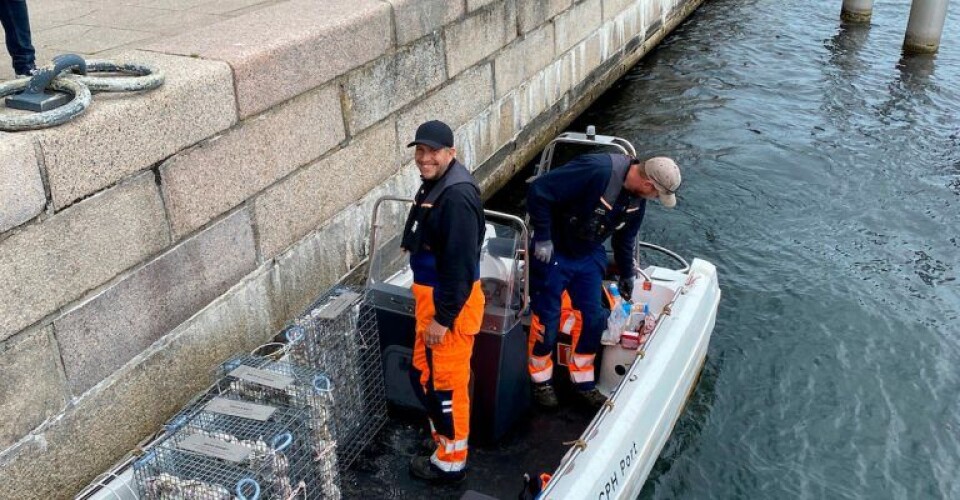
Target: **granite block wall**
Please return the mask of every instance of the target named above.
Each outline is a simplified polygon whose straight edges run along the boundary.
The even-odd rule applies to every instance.
[[[699,5],[699,0],[278,0],[273,6],[135,48],[118,58],[149,61],[165,69],[168,82],[158,91],[132,96],[98,97],[85,115],[63,126],[42,131],[0,135],[0,491],[12,498],[68,498],[155,430],[210,379],[211,370],[231,354],[249,350],[270,339],[283,324],[366,257],[371,204],[382,195],[412,196],[419,181],[407,144],[420,121],[437,118],[454,126],[459,159],[474,170],[487,195],[500,187],[564,127]]]

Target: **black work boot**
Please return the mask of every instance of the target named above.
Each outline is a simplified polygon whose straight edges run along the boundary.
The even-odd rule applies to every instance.
[[[578,391],[577,395],[583,405],[592,409],[598,409],[604,405],[608,399],[607,396],[603,395],[598,389],[595,388],[583,391]]]
[[[432,455],[437,448],[437,443],[433,437],[427,437],[421,441],[419,446],[418,455],[428,456]]]
[[[432,463],[429,456],[415,456],[410,463],[410,474],[417,478],[434,483],[444,484],[442,483],[450,484],[462,481],[465,477],[465,470],[451,472],[447,472],[442,470]]]
[[[558,405],[558,401],[556,393],[552,385],[548,382],[546,383],[534,384],[533,389],[534,398],[536,402],[540,407],[550,409],[556,408]]]

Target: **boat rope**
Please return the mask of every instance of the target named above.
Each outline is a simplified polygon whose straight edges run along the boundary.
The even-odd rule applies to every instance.
[[[578,450],[583,451],[587,448],[587,442],[581,438],[582,439],[577,439],[572,441],[562,442],[563,445],[567,446],[571,446],[578,449]]]
[[[278,361],[288,353],[289,345],[281,342],[268,342],[257,347],[249,353],[253,356],[262,356],[270,359],[274,361]]]
[[[0,130],[11,132],[42,129],[60,125],[84,113],[91,103],[91,92],[136,92],[153,90],[164,84],[165,76],[159,68],[145,63],[98,60],[85,61],[78,56],[69,54],[55,57],[51,66],[40,68],[31,77],[16,79],[0,84],[0,100],[17,94],[42,96],[47,89],[68,94],[73,97],[64,105],[51,109],[30,114],[0,115]],[[102,73],[109,76],[99,76],[95,73]],[[73,74],[72,71],[78,71],[83,74]]]
[[[690,274],[687,279],[685,283],[681,289],[681,293],[685,295],[689,292],[692,287],[696,284],[700,277],[700,274]]]

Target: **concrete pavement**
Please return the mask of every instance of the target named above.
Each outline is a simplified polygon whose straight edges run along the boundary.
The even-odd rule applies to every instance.
[[[112,53],[162,41],[173,36],[288,1],[284,0],[28,0],[33,43],[37,51],[37,65],[47,65],[53,56],[65,53],[75,53],[87,58],[109,58]],[[5,45],[0,37],[0,81],[14,77]]]

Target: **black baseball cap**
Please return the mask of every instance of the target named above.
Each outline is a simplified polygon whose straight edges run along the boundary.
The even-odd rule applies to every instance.
[[[453,132],[448,125],[441,121],[437,120],[431,120],[422,124],[417,128],[414,141],[408,144],[407,147],[412,147],[419,144],[425,145],[433,149],[451,148],[454,144],[454,137]]]

